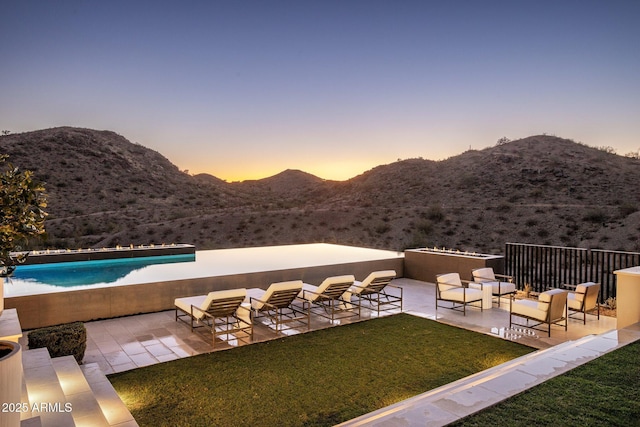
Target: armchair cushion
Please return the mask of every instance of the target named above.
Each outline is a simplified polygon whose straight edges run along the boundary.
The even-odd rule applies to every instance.
[[[522,315],[528,317],[541,321],[545,320],[547,312],[546,309],[542,310],[539,307],[539,303],[535,301],[529,300],[518,300],[513,302],[511,308],[511,313],[518,315]]]
[[[488,267],[476,269],[472,271],[473,277],[474,282],[483,283],[492,287],[492,295],[501,295],[515,293],[516,289],[515,284],[507,281],[498,280],[492,268]]]
[[[440,291],[441,299],[452,301],[463,302],[472,302],[477,301],[482,299],[483,295],[482,291],[478,289],[466,288],[458,287],[460,288],[449,288],[448,290]]]
[[[458,273],[448,273],[437,276],[437,285],[441,293],[450,289],[460,288],[463,286],[460,277]]]
[[[590,310],[596,307],[599,290],[599,284],[592,282],[586,282],[576,286],[575,291],[568,293],[568,308],[575,310],[583,310],[583,300],[585,304],[584,310]]]

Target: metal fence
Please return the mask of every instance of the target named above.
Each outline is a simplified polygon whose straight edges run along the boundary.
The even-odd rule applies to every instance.
[[[549,288],[559,287],[564,284],[577,284],[589,281],[601,283],[601,297],[602,301],[616,296],[615,279],[614,271],[640,265],[640,253],[625,252],[578,248],[513,243],[507,243],[505,249],[505,273],[512,276],[519,289],[523,288],[525,283],[530,284],[534,292],[542,292]]]

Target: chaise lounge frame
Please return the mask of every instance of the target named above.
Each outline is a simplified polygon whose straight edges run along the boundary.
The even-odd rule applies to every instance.
[[[212,335],[212,344],[215,349],[216,337],[228,336],[239,333],[247,333],[252,341],[253,339],[253,329],[252,314],[250,308],[242,304],[247,296],[242,294],[234,296],[215,298],[211,301],[207,309],[203,309],[198,306],[191,304],[188,312],[182,308],[175,304],[175,319],[190,325],[192,333],[196,328],[203,327],[209,330]],[[238,312],[242,310],[248,311],[247,317],[240,316]],[[183,319],[189,316],[189,321]]]
[[[327,319],[333,322],[340,319],[355,317],[361,318],[361,305],[358,303],[353,303],[343,298],[343,296],[353,284],[355,280],[354,276],[350,275],[326,278],[320,286],[309,289],[310,285],[305,284],[301,293],[302,298],[310,304],[310,311],[314,314]],[[316,290],[322,288],[326,281],[333,281],[321,293]]]
[[[287,289],[281,289],[273,290],[267,299],[261,299],[264,297],[250,297],[250,301],[255,320],[260,317],[267,317],[275,326],[276,332],[281,332],[284,325],[292,323],[299,323],[307,326],[308,331],[310,328],[310,304],[298,296],[302,289],[302,281],[284,282],[273,284],[270,286],[285,285],[292,285]],[[269,288],[265,293],[269,293]]]
[[[357,303],[361,304],[367,300],[370,309],[375,309],[379,317],[381,311],[389,311],[399,309],[402,313],[403,305],[403,288],[389,283],[396,277],[396,271],[390,270],[373,272],[361,282],[357,281],[351,286],[349,290],[344,296],[345,299],[351,301],[353,296],[357,299]],[[396,295],[385,291],[390,288],[396,290]]]

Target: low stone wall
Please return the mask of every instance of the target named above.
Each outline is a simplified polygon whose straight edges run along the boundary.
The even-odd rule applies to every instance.
[[[354,274],[358,280],[363,280],[371,271],[392,269],[396,271],[398,278],[403,276],[403,258],[393,258],[380,260],[262,272],[153,283],[134,285],[108,287],[5,298],[5,308],[16,308],[24,330],[78,321],[86,321],[174,309],[174,298],[206,294],[211,291],[239,288],[260,288],[265,289],[274,282],[300,279],[307,283],[319,285],[326,277],[347,274]]]
[[[436,275],[457,272],[463,280],[472,280],[472,270],[479,268],[489,267],[493,268],[495,273],[499,274],[503,274],[504,270],[504,257],[497,255],[475,254],[441,251],[436,251],[428,249],[413,249],[405,251],[404,277],[432,283],[436,283]]]

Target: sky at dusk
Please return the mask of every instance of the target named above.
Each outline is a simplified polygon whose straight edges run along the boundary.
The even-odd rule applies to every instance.
[[[162,154],[184,171],[209,173],[229,181],[263,178],[287,169],[300,169],[326,179],[346,180],[378,165],[415,157],[437,160],[494,145],[501,136],[516,139],[543,133],[564,137],[593,146],[612,146],[619,155],[640,150],[640,0],[512,1],[348,1],[63,1],[0,0],[3,20],[0,31],[0,129],[15,133],[60,126],[72,126],[114,131]]]

